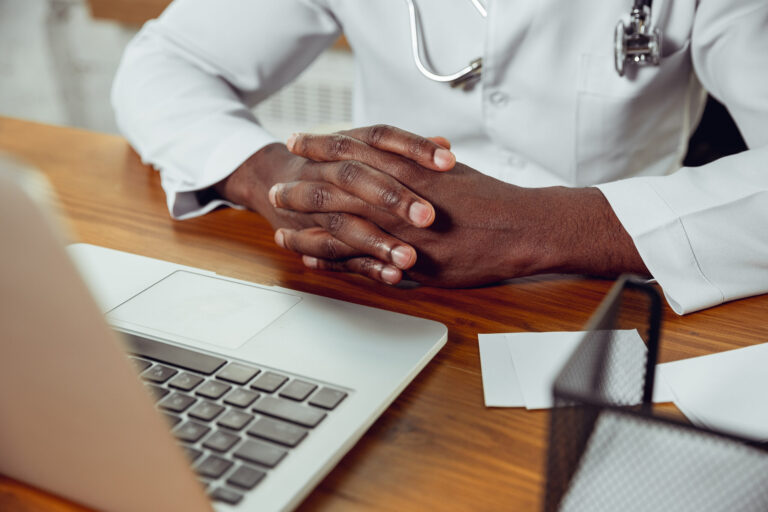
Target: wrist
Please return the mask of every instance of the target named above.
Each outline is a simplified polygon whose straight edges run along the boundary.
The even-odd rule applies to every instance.
[[[276,183],[280,181],[279,176],[284,175],[286,170],[299,163],[298,160],[304,160],[290,153],[283,143],[274,143],[265,146],[252,155],[226,178],[215,185],[214,188],[219,195],[229,201],[255,211],[267,217],[273,209],[268,199],[268,190]]]
[[[632,239],[614,213],[609,203],[600,190],[593,187],[583,188],[552,187],[539,190],[542,196],[539,201],[544,207],[542,211],[541,233],[537,243],[533,247],[536,265],[535,273],[555,272],[613,277],[625,272],[648,275],[648,271],[637,250]]]

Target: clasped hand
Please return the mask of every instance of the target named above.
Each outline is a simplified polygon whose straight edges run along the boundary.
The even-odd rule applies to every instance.
[[[622,272],[649,274],[632,241],[598,188],[523,188],[504,183],[455,161],[447,140],[439,137],[427,139],[390,126],[379,125],[326,135],[299,135],[289,138],[288,145],[270,144],[256,153],[215,187],[221,196],[259,212],[274,226],[276,244],[302,255],[304,264],[311,268],[354,272],[388,284],[397,284],[404,276],[422,283],[447,287],[467,287],[541,272],[562,272],[614,276]]]
[[[444,286],[472,286],[532,272],[535,264],[526,244],[536,244],[536,219],[526,219],[520,207],[526,190],[503,183],[456,162],[447,140],[440,138],[427,139],[389,126],[377,126],[328,135],[297,135],[290,138],[286,147],[294,154],[317,164],[334,162],[333,171],[322,171],[309,178],[277,183],[269,189],[269,201],[277,210],[315,215],[319,225],[304,227],[279,227],[274,235],[277,244],[302,255],[304,264],[311,268],[355,272],[389,284],[397,283],[403,276],[423,283]],[[511,216],[517,217],[513,230],[509,221]]]

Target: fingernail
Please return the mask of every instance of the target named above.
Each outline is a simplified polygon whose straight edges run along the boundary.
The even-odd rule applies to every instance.
[[[393,262],[398,268],[403,269],[409,268],[412,264],[412,252],[409,248],[402,246],[398,246],[391,250],[391,258]]]
[[[279,229],[275,232],[275,234],[274,238],[277,245],[282,248],[285,248],[285,236],[283,230]]]
[[[409,209],[409,217],[415,226],[425,226],[429,224],[433,217],[432,209],[428,206],[419,202],[413,202]]]
[[[286,145],[288,149],[292,151],[296,140],[297,139],[297,135],[298,134],[294,133],[287,138]]]
[[[277,183],[271,187],[268,193],[268,197],[269,201],[274,207],[278,207],[276,198],[278,194],[284,185],[281,183]]]
[[[381,276],[384,281],[389,284],[396,284],[399,280],[401,274],[399,270],[393,267],[389,266],[385,266],[381,272]]]
[[[318,267],[318,262],[317,258],[305,255],[305,256],[301,257],[303,262],[306,267],[314,269]]]
[[[434,153],[433,158],[434,163],[441,169],[448,169],[452,167],[455,163],[455,157],[452,152],[446,149],[442,148],[438,148]]]

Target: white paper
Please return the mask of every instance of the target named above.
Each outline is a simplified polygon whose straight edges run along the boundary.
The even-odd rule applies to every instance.
[[[552,393],[552,387],[556,377],[584,334],[580,332],[547,332],[545,333],[521,333],[507,334],[507,346],[515,365],[519,368],[518,377],[526,408],[530,409],[549,408],[553,406]]]
[[[546,332],[534,333],[478,334],[485,402],[485,405],[491,407],[525,407],[529,409],[552,408],[552,386],[557,375],[585,333],[581,332]],[[664,381],[662,367],[665,365],[658,365],[654,397],[654,402],[665,402],[672,401],[672,397]],[[639,350],[644,350],[644,343],[636,331],[626,331],[630,342],[641,344]]]
[[[507,346],[507,337],[503,334],[478,334],[478,338],[485,405],[489,407],[524,407],[523,397],[520,391],[513,362]]]
[[[705,356],[667,363],[664,373],[678,407],[694,424],[734,433],[760,441],[768,441],[768,342],[748,347]]]
[[[527,409],[538,409],[553,407],[552,388],[556,377],[584,335],[584,332],[547,332],[545,333],[515,333],[507,334],[508,345],[517,373],[517,377],[524,399]],[[645,351],[644,342],[636,331],[619,331],[617,335],[622,337],[620,343],[637,344],[633,348],[639,351]],[[671,401],[671,396],[661,374],[657,374],[654,396],[654,402]],[[622,371],[619,367],[615,371]]]

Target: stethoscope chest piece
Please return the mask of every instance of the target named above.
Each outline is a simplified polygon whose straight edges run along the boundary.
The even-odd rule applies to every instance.
[[[651,17],[650,2],[644,2],[637,0],[630,14],[630,20],[627,26],[621,19],[616,26],[614,37],[614,53],[615,67],[619,76],[624,76],[627,63],[639,66],[654,65],[659,65],[661,49],[661,34],[658,28],[650,29],[650,23]]]

